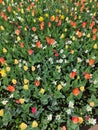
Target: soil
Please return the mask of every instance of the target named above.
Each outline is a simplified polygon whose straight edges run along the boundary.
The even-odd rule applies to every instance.
[[[87,130],[91,127],[89,126],[83,126],[79,129],[82,130]]]

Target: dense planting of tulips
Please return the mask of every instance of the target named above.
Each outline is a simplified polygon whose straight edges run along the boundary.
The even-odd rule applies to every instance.
[[[89,124],[91,126],[96,124],[96,120],[93,115],[98,115],[98,48],[98,0],[0,0],[0,130],[67,130],[79,130],[80,126]]]

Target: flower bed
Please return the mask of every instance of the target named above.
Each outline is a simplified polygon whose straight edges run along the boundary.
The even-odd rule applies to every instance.
[[[19,0],[0,0],[0,35],[1,39],[0,48],[0,129],[5,130],[46,130],[66,130],[80,130],[81,125],[89,125],[91,126],[96,124],[96,120],[93,115],[98,115],[98,91],[97,93],[98,85],[98,37],[98,4],[97,0],[67,0],[63,1],[57,0]]]

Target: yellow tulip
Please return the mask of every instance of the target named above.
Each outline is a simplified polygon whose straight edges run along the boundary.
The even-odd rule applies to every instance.
[[[0,69],[0,73],[2,77],[5,77],[6,75],[6,73],[4,69],[2,69],[1,71]]]
[[[19,127],[20,127],[21,130],[25,130],[27,128],[27,124],[25,123],[21,123]]]
[[[35,71],[35,67],[33,65],[32,67],[32,71]]]
[[[81,86],[80,89],[82,92],[85,90],[84,86]]]
[[[60,39],[62,39],[66,36],[62,33],[60,37]]]
[[[19,62],[16,58],[14,61],[14,64],[18,64]]]
[[[28,69],[28,68],[29,67],[25,66],[23,67],[26,72]]]
[[[61,90],[62,89],[62,85],[60,83],[57,87],[58,90]]]
[[[90,33],[86,35],[88,36],[87,37],[89,38],[90,37]]]
[[[32,127],[35,128],[39,125],[38,124],[37,121],[33,121],[32,123]]]
[[[61,15],[60,18],[62,20],[64,20],[65,16],[64,18],[64,15]]]
[[[67,45],[65,47],[67,50],[69,46]]]
[[[3,26],[1,24],[0,29],[1,30],[3,30],[1,31],[5,30]]]
[[[10,70],[10,67],[6,67],[6,71],[9,72],[10,72],[11,68]]]
[[[74,42],[76,40],[75,36],[73,36],[72,39]]]
[[[91,103],[90,101],[90,106],[93,107],[94,107],[95,103],[92,101]]]
[[[12,79],[12,83],[15,84],[18,82],[14,79]]]
[[[22,105],[23,104],[25,100],[24,98],[20,98],[19,101]]]
[[[28,85],[25,85],[23,86],[24,90],[28,90]]]
[[[23,15],[24,13],[24,9],[22,7],[21,12]]]
[[[43,22],[44,20],[44,18],[40,16],[39,19],[40,22]]]
[[[97,49],[97,44],[94,44],[93,48],[96,49]]]
[[[24,79],[24,84],[27,84],[28,82],[28,80],[26,79]]]
[[[46,12],[45,17],[49,17],[49,14],[47,13]]]
[[[7,49],[5,48],[2,49],[3,53],[7,53]]]
[[[2,108],[0,111],[0,116],[3,116],[4,114],[4,110]]]
[[[83,118],[81,117],[79,117],[79,123],[82,124],[83,122]]]
[[[43,95],[45,91],[42,87],[40,90],[41,95],[42,93]]]
[[[17,40],[18,41],[22,40],[21,39],[18,35]]]

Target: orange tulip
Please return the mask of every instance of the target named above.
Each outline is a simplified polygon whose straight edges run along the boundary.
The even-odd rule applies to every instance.
[[[46,38],[46,42],[50,45],[53,45],[55,41],[54,39],[47,36]]]
[[[87,80],[91,78],[91,75],[89,73],[85,72],[84,75],[85,79]]]
[[[41,42],[39,41],[37,42],[36,43],[36,47],[39,48],[41,47]]]
[[[36,10],[33,9],[32,12],[32,16],[34,16],[36,11]]]
[[[8,6],[8,12],[11,12],[12,11],[12,7],[10,6]]]
[[[80,92],[78,88],[75,88],[72,92],[74,96],[76,96],[80,94]]]
[[[76,124],[79,122],[79,118],[77,117],[72,117],[72,121],[75,125]]]
[[[89,64],[90,66],[94,65],[95,61],[94,59],[89,59]]]
[[[3,17],[6,22],[8,19],[7,15],[3,12],[1,12],[1,16]]]
[[[51,27],[51,22],[48,22],[48,27]]]
[[[97,38],[96,34],[95,36],[94,34],[92,38],[94,42]]]
[[[32,31],[36,32],[37,28],[36,30],[36,27],[32,27]]]
[[[82,37],[82,32],[78,31],[77,30],[77,34],[79,38]]]
[[[77,19],[77,15],[75,15],[74,18],[75,21]]]
[[[40,25],[40,30],[43,30],[44,28],[44,22],[41,22]]]
[[[55,18],[55,22],[58,22],[59,21],[59,17],[57,15]]]
[[[35,6],[34,3],[31,3],[31,7],[33,8]]]
[[[52,22],[55,20],[55,16],[51,16],[50,18],[50,22],[51,20]]]
[[[74,71],[70,73],[70,78],[73,79],[77,74],[77,72],[74,72]]]
[[[76,6],[79,6],[80,4],[79,0],[78,2],[75,3]]]
[[[84,3],[82,3],[82,5],[80,9],[81,13],[82,12],[85,6],[84,7]]]
[[[4,0],[0,0],[0,3],[4,2],[2,1]]]
[[[76,28],[76,22],[71,21],[70,23],[72,27]]]
[[[20,43],[20,47],[23,48],[24,48],[24,43]]]
[[[1,64],[5,64],[5,59],[2,57],[0,57],[0,62]]]
[[[83,28],[85,28],[87,24],[86,22],[83,22],[82,25]]]
[[[29,49],[28,52],[29,55],[32,55],[33,54],[33,50],[31,49]]]
[[[59,20],[57,26],[60,26],[62,22],[63,21]]]
[[[95,33],[96,35],[97,30],[95,27],[92,31],[94,35]]]
[[[15,32],[16,35],[19,35],[20,34],[20,30],[18,29],[16,29]]]
[[[34,84],[36,85],[34,86],[38,86],[36,87],[40,86],[40,81],[39,80],[35,80]]]
[[[90,23],[90,28],[93,28],[94,24],[95,26],[95,21],[92,21],[91,25]]]
[[[15,87],[10,85],[8,85],[7,90],[10,92],[14,92],[15,91]]]
[[[28,6],[27,9],[27,11],[30,11],[30,8],[32,7]]]

